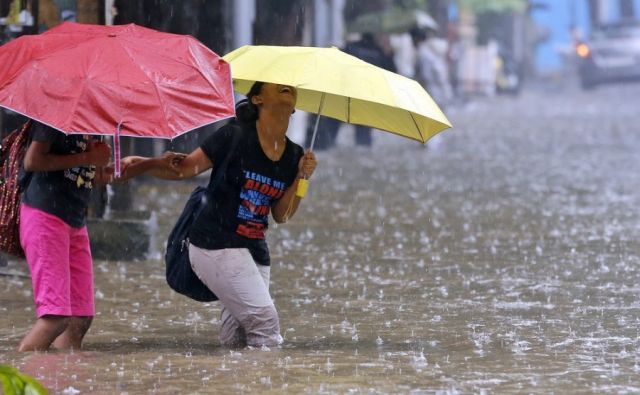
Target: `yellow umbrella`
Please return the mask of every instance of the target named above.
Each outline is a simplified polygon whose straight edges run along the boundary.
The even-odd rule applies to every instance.
[[[413,80],[370,64],[335,48],[268,46],[243,46],[225,55],[223,59],[230,63],[234,89],[246,95],[255,81],[260,81],[294,86],[298,91],[297,109],[337,119],[349,123],[369,126],[419,141],[423,143],[442,130],[452,126],[438,106],[420,84]],[[311,144],[312,150],[318,124],[318,116]]]

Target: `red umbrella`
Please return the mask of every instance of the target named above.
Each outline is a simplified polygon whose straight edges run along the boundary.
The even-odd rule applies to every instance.
[[[119,136],[174,138],[191,130],[235,115],[233,91],[229,65],[217,55],[193,37],[160,32],[135,25],[107,26],[65,23],[40,35],[23,36],[0,47],[0,105],[51,126],[67,134],[91,134],[114,135],[117,154]]]

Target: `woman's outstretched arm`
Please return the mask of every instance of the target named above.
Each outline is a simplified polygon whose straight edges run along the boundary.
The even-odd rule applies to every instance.
[[[122,159],[123,177],[125,179],[131,178],[143,174],[147,174],[158,178],[172,180],[178,180],[191,178],[211,168],[213,164],[200,147],[187,155],[181,153],[167,152],[160,156],[151,158],[136,156],[130,156]]]

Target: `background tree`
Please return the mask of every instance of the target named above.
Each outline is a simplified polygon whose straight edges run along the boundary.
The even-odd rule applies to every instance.
[[[304,27],[305,16],[305,12],[309,12],[312,6],[312,2],[307,0],[281,0],[277,1],[256,1],[256,18],[254,24],[254,44],[261,45],[300,45],[302,42],[302,35]]]
[[[223,0],[144,0],[140,1],[116,0],[114,5],[118,11],[114,20],[115,24],[135,23],[147,27],[167,32],[179,34],[188,34],[194,36],[215,52],[221,54],[226,53],[228,39],[225,34],[228,18],[224,17],[227,6],[227,2]]]
[[[485,12],[525,12],[529,2],[526,0],[457,0],[458,6],[462,8],[466,8],[477,14]]]
[[[365,2],[358,0],[347,0],[343,11],[345,20],[348,23],[352,21],[360,15],[369,13],[382,11],[393,6],[395,1],[389,0],[370,0]]]

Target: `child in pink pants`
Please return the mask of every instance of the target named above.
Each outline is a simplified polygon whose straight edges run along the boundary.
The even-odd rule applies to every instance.
[[[92,260],[85,220],[85,215],[96,174],[96,168],[107,165],[111,157],[110,146],[83,135],[66,135],[46,125],[34,122],[29,131],[32,140],[25,155],[24,164],[25,171],[33,172],[31,179],[22,196],[20,230],[20,238],[31,273],[37,319],[35,324],[22,340],[19,346],[19,351],[46,350],[52,345],[59,349],[80,348],[82,340],[91,324],[94,312]]]

